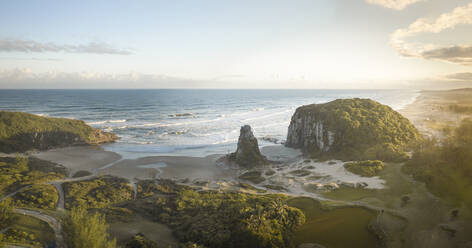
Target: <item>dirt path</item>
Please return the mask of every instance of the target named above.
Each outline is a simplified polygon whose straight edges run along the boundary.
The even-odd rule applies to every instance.
[[[62,226],[60,222],[55,218],[49,215],[36,211],[24,209],[15,209],[14,212],[18,214],[21,214],[30,216],[41,220],[49,224],[54,231],[56,240],[56,243],[57,247],[66,247],[63,237],[62,232]]]
[[[6,199],[13,196],[18,193],[32,186],[30,185],[23,187],[15,191],[0,198],[0,202],[1,202]]]

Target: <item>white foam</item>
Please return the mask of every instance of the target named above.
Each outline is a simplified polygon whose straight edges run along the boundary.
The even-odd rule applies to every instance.
[[[91,122],[87,122],[87,124],[92,125],[99,125],[109,123],[123,123],[127,121],[128,120],[122,119],[118,119],[120,120],[109,120],[99,121]]]

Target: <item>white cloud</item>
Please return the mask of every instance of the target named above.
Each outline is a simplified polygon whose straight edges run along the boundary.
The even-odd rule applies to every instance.
[[[427,59],[436,59],[464,65],[472,65],[472,45],[464,45],[442,46],[431,44],[407,42],[405,39],[425,33],[431,33],[436,34],[448,29],[452,29],[458,25],[472,24],[472,3],[465,6],[455,8],[452,12],[443,14],[435,19],[431,19],[421,18],[417,20],[404,29],[399,29],[394,32],[391,37],[392,46],[400,53],[398,54],[409,57],[417,57]]]
[[[444,79],[453,80],[455,81],[466,82],[472,83],[472,72],[462,72],[460,73],[456,73],[443,76]]]
[[[0,88],[62,88],[66,89],[75,88],[180,88],[205,87],[216,87],[220,86],[215,81],[212,85],[211,82],[175,77],[164,75],[148,74],[133,72],[118,74],[102,73],[86,71],[80,72],[61,72],[51,71],[40,73],[36,73],[28,68],[17,68],[9,70],[0,70]]]
[[[412,4],[423,1],[427,1],[425,0],[366,0],[368,3],[382,6],[386,8],[389,8],[397,10],[401,10]]]
[[[51,42],[45,43],[35,41],[31,40],[9,39],[0,39],[0,52],[23,52],[28,53],[33,52],[37,53],[48,52],[56,52],[79,53],[104,54],[128,55],[132,54],[130,51],[121,49],[114,48],[106,43],[92,42],[85,44],[76,45],[62,44],[56,44]]]

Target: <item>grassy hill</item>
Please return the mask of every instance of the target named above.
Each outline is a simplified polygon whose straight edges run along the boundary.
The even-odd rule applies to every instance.
[[[62,118],[43,117],[27,113],[17,112],[0,111],[0,152],[12,153],[15,152],[24,152],[32,149],[45,150],[58,147],[62,147],[74,145],[93,144],[112,142],[117,139],[116,135],[99,130],[91,127],[81,120],[77,120]]]

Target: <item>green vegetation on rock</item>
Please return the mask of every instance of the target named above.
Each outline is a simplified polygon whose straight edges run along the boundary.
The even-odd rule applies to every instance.
[[[325,159],[333,158],[345,160],[366,160],[401,161],[407,159],[406,152],[412,143],[421,140],[421,136],[415,127],[403,116],[389,107],[369,99],[339,99],[328,103],[307,105],[298,108],[292,118],[288,132],[286,146],[300,148],[309,155],[321,157]]]
[[[405,172],[412,175],[417,180],[425,182],[429,190],[436,194],[449,199],[454,200],[458,203],[463,203],[472,208],[472,186],[471,182],[472,172],[472,119],[466,119],[461,124],[449,137],[440,142],[434,139],[427,140],[420,144],[415,150],[412,157],[403,168]]]
[[[132,188],[126,179],[119,178],[111,176],[104,176],[99,178],[76,182],[68,182],[63,184],[65,196],[65,207],[68,209],[77,206],[88,208],[105,208],[117,203],[133,199],[132,198],[134,193]]]
[[[365,177],[371,177],[375,176],[382,170],[383,170],[384,166],[383,162],[378,160],[368,160],[364,161],[361,161],[345,163],[344,166],[345,169],[355,174]]]
[[[0,152],[12,153],[13,152],[24,152],[33,149],[45,150],[57,147],[61,147],[73,145],[95,144],[111,142],[117,139],[116,135],[99,130],[91,127],[81,120],[77,120],[60,118],[43,117],[27,113],[17,112],[0,111]]]

